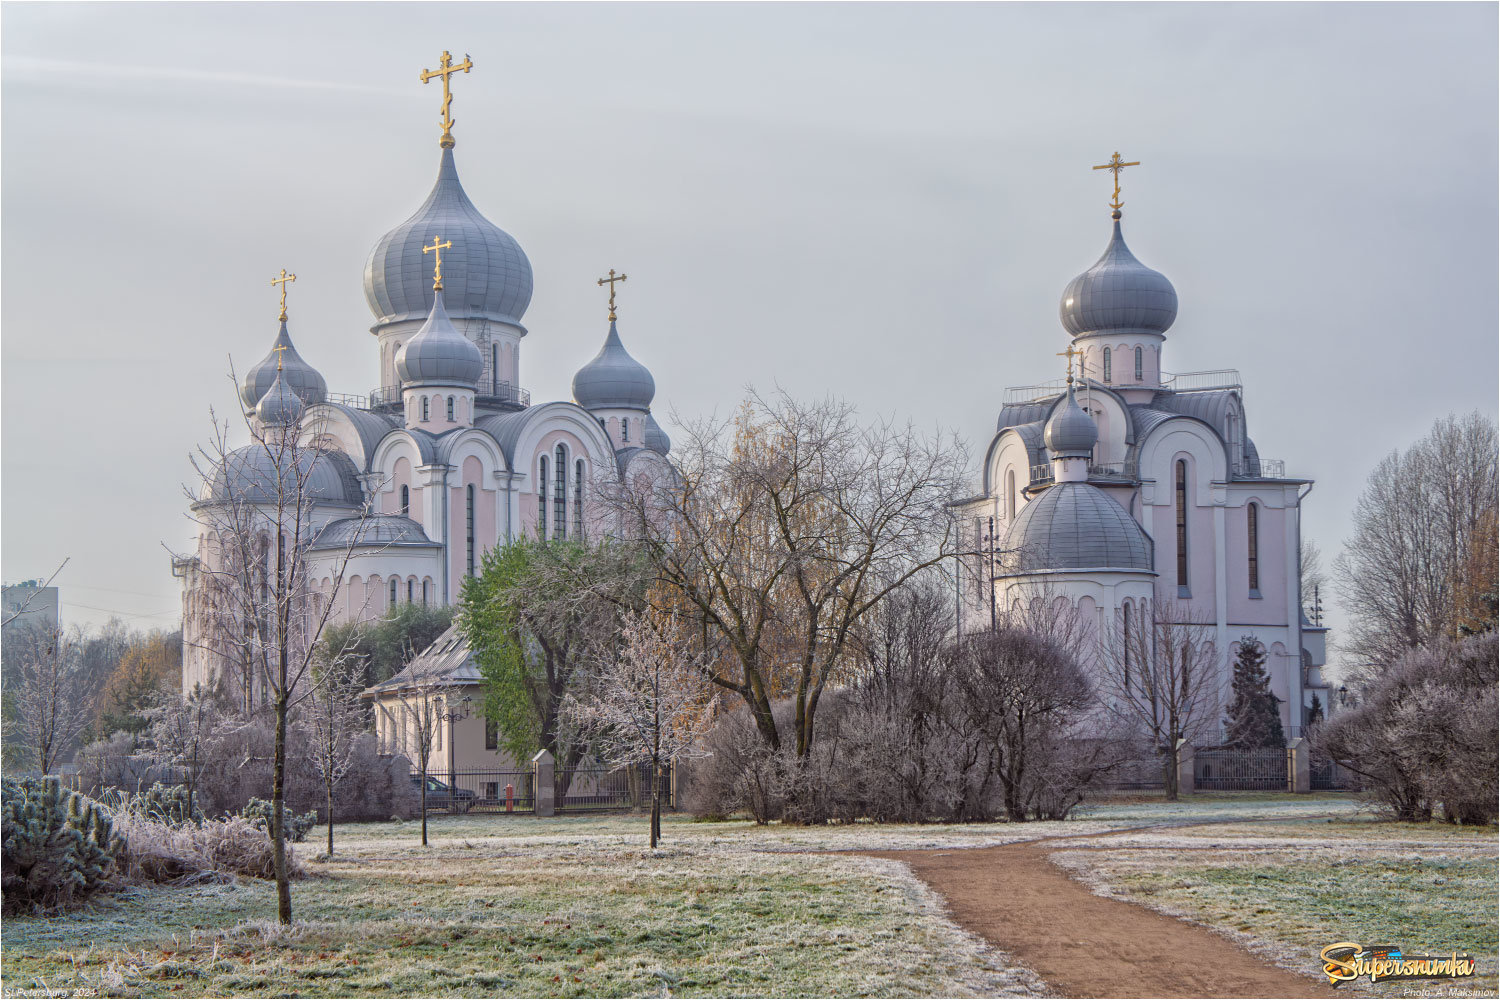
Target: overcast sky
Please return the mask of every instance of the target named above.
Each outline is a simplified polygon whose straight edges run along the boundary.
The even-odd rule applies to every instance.
[[[864,410],[957,430],[982,455],[1006,388],[1060,375],[1059,292],[1105,248],[1110,179],[1089,169],[1116,150],[1143,165],[1123,173],[1126,235],[1137,256],[1172,279],[1182,305],[1165,347],[1168,371],[1238,368],[1244,376],[1249,430],[1262,454],[1319,483],[1306,505],[1305,529],[1331,559],[1349,533],[1349,511],[1373,465],[1451,411],[1497,410],[1497,30],[1495,4],[1172,5],[102,5],[8,4],[2,9],[3,157],[3,578],[47,574],[66,555],[62,612],[69,622],[98,622],[119,611],[138,627],[176,626],[179,595],[163,545],[185,551],[190,531],[181,490],[212,406],[234,415],[227,359],[242,368],[264,356],[276,329],[275,271],[294,270],[290,327],[299,350],[337,392],[367,392],[379,379],[360,278],[369,247],[419,206],[436,176],[439,90],[416,79],[446,48],[475,62],[454,84],[458,171],[477,206],[522,243],[536,272],[521,371],[536,401],[568,397],[571,375],[603,341],[605,308],[593,280],[612,266],[631,275],[620,293],[620,330],[629,350],[656,374],[658,419],[730,411],[747,384],[846,397]]]

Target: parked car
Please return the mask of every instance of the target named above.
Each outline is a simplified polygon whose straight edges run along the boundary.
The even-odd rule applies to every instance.
[[[474,804],[476,796],[473,791],[453,787],[429,775],[426,780],[426,809],[441,809],[456,813],[467,813]],[[420,774],[412,774],[411,778],[413,785],[417,787],[420,795],[422,779]]]

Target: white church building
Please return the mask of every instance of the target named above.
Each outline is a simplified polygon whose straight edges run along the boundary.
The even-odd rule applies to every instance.
[[[626,352],[616,324],[613,271],[599,284],[610,284],[608,326],[601,350],[574,375],[572,400],[534,402],[522,386],[521,345],[529,332],[523,322],[533,291],[532,265],[516,240],[481,214],[460,183],[451,131],[446,119],[433,188],[415,212],[378,241],[368,254],[363,280],[381,383],[365,395],[330,394],[322,374],[295,349],[283,302],[280,325],[265,357],[243,374],[239,396],[257,439],[295,423],[313,460],[308,579],[311,589],[333,601],[332,622],[373,619],[404,603],[453,604],[487,550],[523,536],[568,539],[611,533],[608,517],[590,496],[603,477],[654,476],[668,470],[669,440],[650,412],[656,385],[650,372]],[[194,553],[174,560],[174,574],[184,580],[184,690],[210,685],[220,667],[202,635],[201,603],[208,600],[209,533],[201,524]],[[193,507],[200,508],[231,499],[270,504],[270,451],[254,442],[230,453]],[[357,535],[342,587],[335,593],[333,574]],[[360,511],[368,503],[373,522],[361,526]]]
[[[1141,263],[1124,243],[1117,185],[1110,240],[1098,261],[1067,284],[1061,296],[1060,321],[1069,339],[1067,380],[1008,389],[982,466],[982,493],[955,505],[970,551],[960,575],[960,620],[965,632],[988,627],[995,614],[1036,599],[1066,600],[1100,635],[1162,607],[1209,632],[1221,661],[1226,700],[1231,660],[1241,636],[1254,635],[1268,653],[1266,665],[1288,737],[1301,735],[1315,698],[1326,714],[1330,688],[1323,674],[1326,630],[1308,623],[1299,584],[1301,507],[1313,481],[1286,474],[1280,462],[1263,459],[1249,435],[1241,381],[1233,369],[1170,375],[1164,368],[1165,337],[1177,314],[1177,292],[1165,276]],[[1081,378],[1072,379],[1073,358],[1081,361]]]

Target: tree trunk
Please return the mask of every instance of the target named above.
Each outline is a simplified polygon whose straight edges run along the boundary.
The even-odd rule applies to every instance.
[[[653,766],[652,777],[652,802],[651,817],[650,846],[653,850],[657,847],[660,836],[660,793],[661,773],[660,764]]]
[[[291,897],[287,870],[284,815],[284,798],[286,727],[288,700],[287,694],[284,689],[279,693],[276,703],[276,717],[273,779],[272,818],[274,856],[274,869],[277,885],[279,923],[289,925],[292,920]],[[283,646],[282,655],[282,678],[286,677],[285,660],[286,652]]]
[[[326,786],[327,818],[327,853],[331,859],[334,852],[334,811],[333,786],[330,781]]]
[[[428,846],[427,808],[426,804],[427,794],[426,780],[427,774],[426,762],[424,758],[421,768],[420,804],[421,816],[421,843],[423,847]]]

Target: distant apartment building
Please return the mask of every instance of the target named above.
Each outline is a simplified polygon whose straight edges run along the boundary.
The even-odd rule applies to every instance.
[[[56,628],[59,623],[59,591],[57,587],[43,586],[41,580],[29,580],[16,584],[3,586],[3,630],[6,637],[16,629],[26,627],[34,624],[46,628]]]

